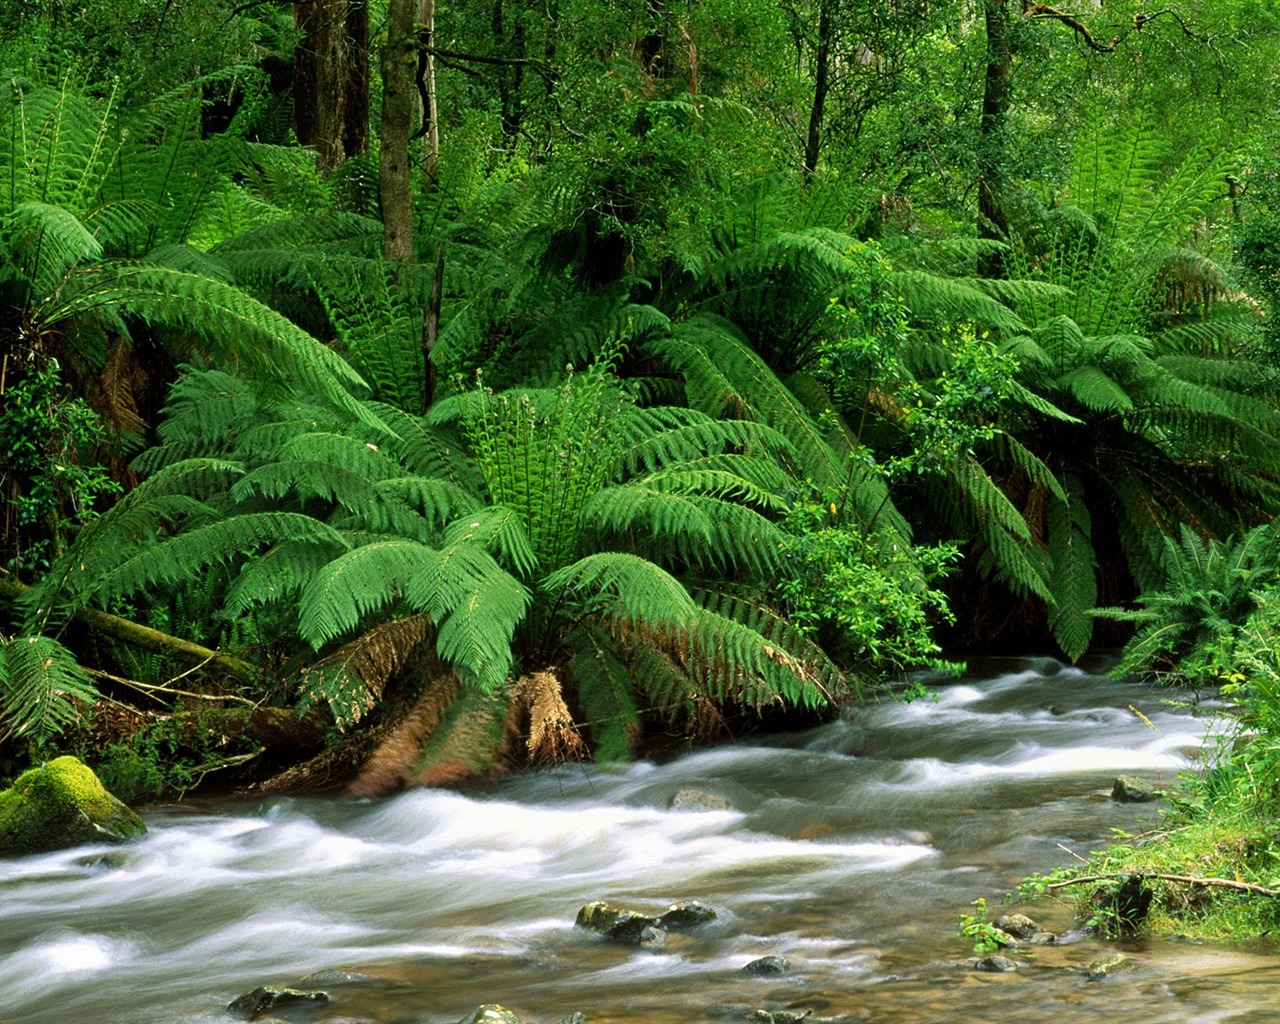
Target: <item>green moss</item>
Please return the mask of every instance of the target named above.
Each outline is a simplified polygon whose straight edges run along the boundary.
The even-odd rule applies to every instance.
[[[146,827],[138,816],[104,788],[92,770],[74,757],[64,756],[24,772],[9,789],[0,793],[0,856],[20,855],[63,848],[89,842],[123,842],[145,833]]]

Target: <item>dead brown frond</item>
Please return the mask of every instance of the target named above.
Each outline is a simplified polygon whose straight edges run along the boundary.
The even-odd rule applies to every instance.
[[[404,780],[409,785],[434,786],[450,784],[468,778],[492,777],[506,770],[512,741],[504,726],[509,714],[512,692],[508,686],[492,692],[473,687],[460,687],[455,700],[450,703],[439,725],[422,746],[412,768]]]
[[[381,698],[388,680],[403,668],[410,657],[419,652],[425,640],[433,634],[434,628],[427,615],[417,614],[378,625],[306,669],[303,674],[303,687],[326,695],[340,724],[354,724]]]
[[[554,764],[570,760],[579,760],[586,755],[586,746],[573,722],[571,714],[564,700],[559,678],[552,671],[538,671],[522,677],[516,683],[512,709],[520,718],[527,712],[529,725],[526,746],[529,759],[532,763]]]
[[[380,795],[400,787],[408,781],[424,745],[439,726],[462,685],[455,675],[449,674],[434,679],[410,708],[405,716],[385,732],[348,787],[348,791],[355,795],[366,796]]]
[[[1043,547],[1047,542],[1047,511],[1050,494],[1049,488],[1043,484],[1036,484],[1029,489],[1023,511],[1023,517],[1030,531],[1032,540],[1037,544]]]
[[[145,387],[147,376],[131,347],[124,338],[119,338],[112,346],[97,382],[100,410],[106,420],[120,432],[129,433],[143,431],[145,423],[139,412],[135,393]]]

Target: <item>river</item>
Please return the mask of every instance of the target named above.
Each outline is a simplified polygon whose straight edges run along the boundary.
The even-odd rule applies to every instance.
[[[578,1010],[594,1022],[742,1022],[753,1010],[810,1009],[814,1018],[870,1024],[954,1024],[1011,1019],[1058,1024],[1272,1021],[1280,962],[1268,946],[1223,948],[1149,939],[1125,946],[1137,968],[1101,982],[1086,980],[1084,966],[1115,946],[1090,939],[1038,950],[1015,974],[989,974],[966,969],[967,943],[956,935],[956,917],[982,896],[995,907],[1022,875],[1050,870],[1105,843],[1113,829],[1138,830],[1157,819],[1154,805],[1119,804],[1107,798],[1116,773],[1169,785],[1202,744],[1206,722],[1155,692],[1040,659],[994,663],[988,671],[935,687],[937,701],[873,702],[846,721],[621,768],[569,767],[514,777],[473,792],[413,791],[377,801],[337,798],[179,804],[148,811],[149,835],[125,849],[85,848],[0,863],[0,1020],[6,1024],[229,1024],[228,1001],[258,985],[300,985],[329,991],[331,1002],[276,1015],[291,1022],[452,1024],[482,1003],[500,1002],[533,1024],[551,1024]],[[720,917],[652,951],[606,942],[572,927],[578,907],[598,898],[654,912],[681,898],[710,903]],[[725,809],[672,809],[674,795],[689,789],[724,799]],[[1056,931],[1072,924],[1064,906],[1041,902],[1023,909]],[[742,966],[766,954],[789,959],[785,975],[752,976]]]

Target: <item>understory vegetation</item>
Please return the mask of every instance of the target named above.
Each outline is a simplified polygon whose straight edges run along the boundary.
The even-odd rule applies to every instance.
[[[206,784],[269,792],[457,783],[528,765],[619,760],[830,716],[925,672],[956,672],[969,652],[1053,650],[1069,661],[1126,643],[1118,671],[1211,688],[1223,705],[1222,741],[1197,778],[1176,791],[1162,841],[1117,846],[1087,871],[1111,877],[1178,875],[1179,845],[1196,838],[1197,871],[1280,888],[1275,829],[1280,669],[1280,375],[1273,307],[1280,290],[1280,206],[1272,103],[1280,22],[1257,5],[1206,0],[1155,13],[1125,1],[1080,17],[1012,0],[875,5],[708,2],[699,5],[318,0],[304,4],[92,0],[22,4],[0,41],[0,764],[8,774],[61,753],[82,754],[125,799],[152,800]],[[1170,902],[1194,914],[1207,887],[1169,882]]]

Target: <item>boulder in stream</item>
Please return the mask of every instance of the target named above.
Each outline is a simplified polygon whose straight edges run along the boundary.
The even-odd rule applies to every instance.
[[[1131,969],[1135,966],[1133,960],[1124,954],[1116,952],[1097,959],[1090,963],[1086,970],[1087,977],[1092,980],[1101,980]]]
[[[691,928],[716,919],[716,910],[698,901],[690,900],[672,903],[659,915],[650,915],[631,909],[619,907],[604,901],[594,901],[579,909],[574,926],[601,934],[614,941],[639,944],[653,949],[664,945],[668,931]]]
[[[0,792],[0,856],[12,856],[56,850],[91,842],[122,843],[146,833],[146,826],[134,812],[104,788],[93,771],[75,757],[63,756],[21,773],[9,789]]]
[[[743,973],[758,975],[773,975],[785,973],[790,969],[790,961],[785,957],[774,955],[766,955],[750,962],[742,968]]]
[[[999,973],[1004,973],[1016,971],[1018,967],[1017,962],[1008,957],[1000,955],[991,955],[972,959],[970,964],[974,970]]]
[[[669,804],[670,809],[679,810],[711,811],[722,810],[734,810],[733,805],[723,796],[694,789],[684,789],[675,793]]]
[[[326,1003],[331,998],[327,992],[316,990],[303,990],[291,988],[276,988],[260,986],[235,999],[228,1006],[229,1011],[243,1015],[248,1019],[252,1019],[266,1012],[283,1007],[308,1003]]]
[[[1048,945],[1057,943],[1057,936],[1040,926],[1037,922],[1025,915],[1016,913],[1002,916],[995,922],[997,928],[1022,944],[1035,945]]]
[[[1116,777],[1111,794],[1111,799],[1120,802],[1134,803],[1141,802],[1151,802],[1159,799],[1159,793],[1138,778],[1129,774]]]

